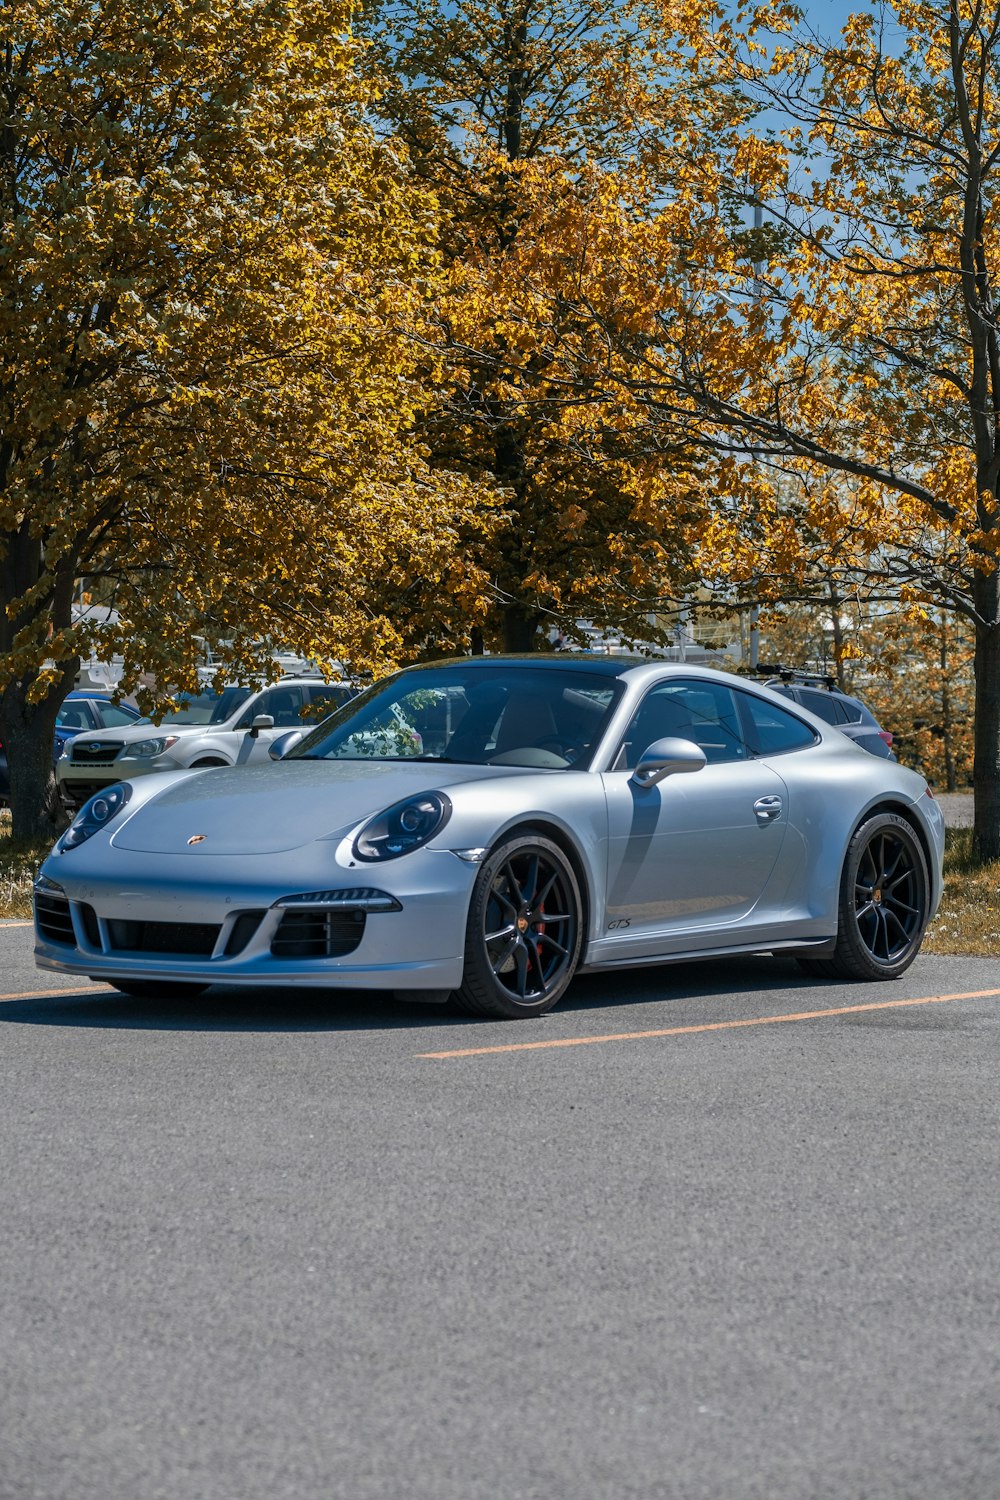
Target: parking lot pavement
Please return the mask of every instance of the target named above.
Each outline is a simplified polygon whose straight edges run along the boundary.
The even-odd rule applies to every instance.
[[[935,791],[935,798],[941,806],[947,828],[968,827],[973,826],[974,800],[972,792],[956,792],[952,793]]]
[[[793,962],[758,959],[582,978],[549,1018],[520,1024],[482,1023],[369,996],[215,990],[196,1002],[140,1002],[32,970],[29,928],[0,928],[0,1072],[5,1156],[0,1181],[0,1496],[95,1500],[198,1496],[198,1500],[794,1500],[981,1500],[1000,1492],[997,1068],[1000,1063],[1000,961],[927,957],[892,986],[831,986],[803,980]]]

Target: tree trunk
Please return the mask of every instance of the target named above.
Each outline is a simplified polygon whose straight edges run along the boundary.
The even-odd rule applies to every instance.
[[[979,621],[976,633],[975,666],[974,815],[973,856],[982,861],[1000,859],[1000,609],[1000,574],[980,575],[975,579],[974,588]]]
[[[941,619],[940,642],[941,700],[942,704],[941,726],[943,733],[943,744],[946,790],[953,793],[957,788],[957,779],[955,758],[952,746],[953,723],[952,706],[949,679],[950,668],[948,646],[947,616],[943,613]]]
[[[519,601],[514,601],[505,608],[503,616],[503,648],[505,652],[516,653],[532,652],[535,648],[539,617],[536,611],[530,610]]]
[[[27,702],[28,683],[20,679],[7,685],[0,708],[0,736],[5,748],[8,763],[13,838],[33,841],[53,841],[67,822],[57,791],[52,759],[55,723],[59,705],[72,684],[76,672],[71,672],[53,688],[42,702],[33,704]]]
[[[8,764],[13,837],[34,841],[52,841],[66,822],[57,794],[52,761],[55,723],[60,704],[71,689],[81,666],[78,658],[60,659],[56,674],[44,696],[37,703],[28,700],[38,681],[37,667],[7,680],[0,689],[0,741],[4,743]],[[0,659],[17,650],[27,641],[41,655],[53,633],[70,628],[77,559],[68,552],[50,569],[46,561],[44,540],[34,533],[30,517],[25,517],[17,529],[0,533]],[[51,584],[47,591],[38,588],[48,575]]]

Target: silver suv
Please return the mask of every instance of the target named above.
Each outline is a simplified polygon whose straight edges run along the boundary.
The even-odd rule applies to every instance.
[[[357,689],[347,682],[325,682],[321,677],[289,677],[259,690],[231,685],[218,693],[208,688],[197,694],[179,693],[175,710],[154,724],[147,718],[128,726],[80,734],[70,741],[55,767],[62,800],[75,808],[110,784],[158,771],[251,763],[266,760],[270,742],[292,729],[312,726],[355,696]]]

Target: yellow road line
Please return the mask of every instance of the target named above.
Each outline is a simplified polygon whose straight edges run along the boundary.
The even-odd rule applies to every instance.
[[[38,998],[44,998],[57,997],[61,995],[100,994],[111,992],[112,986],[95,984],[92,988],[89,984],[86,989],[80,986],[72,987],[68,986],[57,989],[35,991],[18,994],[8,994],[0,995],[0,1002],[27,1000]]]
[[[3,919],[0,923],[0,929],[15,927],[28,927],[33,926],[33,922],[29,919],[22,920],[20,919]]]
[[[533,1050],[562,1048],[681,1035],[810,1020],[833,1016],[970,999],[1000,996],[1000,988],[981,991],[877,1002],[812,1011],[641,1031],[516,1043],[416,1054],[420,1058],[437,1059],[450,1059]]]

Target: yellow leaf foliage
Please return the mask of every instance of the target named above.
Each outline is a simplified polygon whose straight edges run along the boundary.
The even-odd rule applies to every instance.
[[[458,476],[431,469],[411,430],[426,399],[413,347],[401,328],[424,303],[436,273],[433,200],[408,175],[404,153],[372,132],[347,6],[316,1],[214,0],[213,5],[142,0],[23,0],[0,11],[0,66],[7,105],[0,211],[0,680],[39,700],[62,673],[36,675],[45,657],[124,651],[130,684],[143,669],[167,684],[190,681],[201,637],[232,639],[234,661],[265,671],[270,642],[371,668],[392,662],[401,646],[385,584],[403,564],[423,572],[442,599],[440,614],[463,630],[481,607],[485,578],[458,555],[459,534],[475,535],[494,524],[495,497]],[[117,631],[72,625],[70,605],[76,579],[121,613]]]

